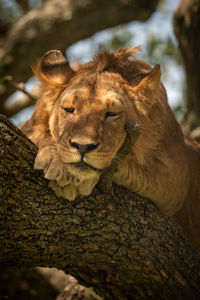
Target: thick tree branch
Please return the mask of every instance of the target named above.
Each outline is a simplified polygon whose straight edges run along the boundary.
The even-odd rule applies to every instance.
[[[150,201],[142,198],[118,186],[114,186],[114,195],[104,194],[96,190],[86,198],[80,198],[72,202],[56,197],[48,187],[48,182],[43,177],[42,173],[33,169],[33,164],[36,151],[36,147],[2,116],[0,120],[0,191],[1,195],[0,216],[0,267],[21,267],[46,266],[59,268],[73,275],[85,285],[93,286],[107,299],[198,299],[200,291],[200,259],[198,255],[184,238],[179,230],[175,225],[172,218],[164,217]]]
[[[88,37],[98,31],[135,20],[145,20],[150,16],[157,6],[158,0],[146,0],[138,1],[134,0],[126,1],[89,0],[85,1],[73,0],[52,0],[46,1],[43,6],[30,11],[15,24],[6,37],[6,39],[1,42],[0,61],[5,71],[4,75],[12,75],[15,80],[24,82],[30,77],[31,73],[30,65],[46,51],[55,48],[63,50],[77,41]],[[1,96],[2,101],[6,99],[14,90],[11,88],[5,91]]]

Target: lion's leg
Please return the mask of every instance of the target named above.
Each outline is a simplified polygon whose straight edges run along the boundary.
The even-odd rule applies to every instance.
[[[56,146],[52,143],[46,144],[44,143],[43,145],[39,145],[39,148],[38,153],[35,160],[34,168],[37,169],[43,169],[45,178],[51,180],[49,184],[49,186],[53,189],[57,196],[61,197],[61,196],[69,200],[74,200],[76,197],[78,193],[77,189],[74,185],[74,177],[68,172],[67,165],[62,162],[58,153],[57,150]]]
[[[96,184],[98,183],[100,175],[98,174],[94,175],[91,179],[84,180],[78,183],[77,187],[78,191],[79,194],[82,195],[88,196],[87,195],[91,194]]]
[[[61,186],[55,181],[50,181],[49,183],[49,187],[53,190],[58,197],[63,197],[71,201],[73,201],[75,199],[77,195],[77,191],[76,187],[70,184],[65,186]]]

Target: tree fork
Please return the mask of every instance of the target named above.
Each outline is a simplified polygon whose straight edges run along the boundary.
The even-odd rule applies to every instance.
[[[56,197],[48,187],[48,181],[43,178],[43,173],[33,169],[33,164],[37,149],[30,141],[3,116],[0,116],[0,192],[1,196],[0,215],[0,264],[2,268],[44,266],[55,267],[73,275],[84,285],[92,286],[106,299],[198,299],[200,291],[200,258],[185,239],[172,218],[163,216],[150,200],[144,199],[125,189],[115,185],[113,189],[113,195],[100,193],[97,189],[88,197],[79,198],[72,202]]]

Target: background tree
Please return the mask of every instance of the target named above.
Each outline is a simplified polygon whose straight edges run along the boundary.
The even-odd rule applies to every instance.
[[[176,10],[174,17],[174,28],[179,44],[181,52],[186,73],[187,93],[187,112],[185,116],[184,125],[184,129],[187,135],[196,128],[196,133],[193,131],[194,137],[200,137],[200,132],[199,128],[200,124],[200,87],[199,83],[200,73],[200,59],[199,55],[200,49],[200,36],[199,32],[200,24],[200,0],[182,0]]]

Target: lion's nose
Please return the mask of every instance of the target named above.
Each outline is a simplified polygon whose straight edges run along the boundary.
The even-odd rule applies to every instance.
[[[84,154],[97,148],[99,144],[100,143],[94,144],[82,144],[69,140],[70,144],[73,148],[75,148],[82,154]]]

